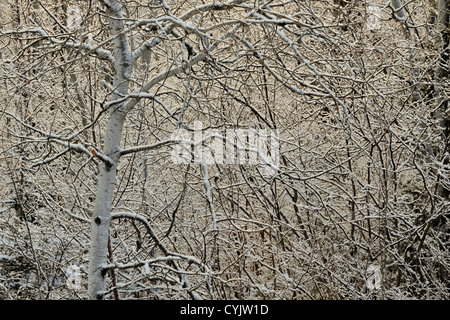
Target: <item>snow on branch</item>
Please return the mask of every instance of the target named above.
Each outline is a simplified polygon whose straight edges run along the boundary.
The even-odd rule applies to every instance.
[[[144,224],[149,234],[152,239],[166,256],[176,256],[189,261],[198,265],[204,266],[202,262],[193,256],[189,256],[170,251],[161,242],[151,226],[149,222],[146,218],[135,213],[127,212],[118,212],[110,214],[112,219],[126,218],[138,221]]]
[[[150,145],[138,146],[129,148],[122,150],[121,150],[120,154],[121,156],[133,153],[152,150],[165,146],[172,144],[176,144],[182,141],[178,141],[171,139],[168,140],[166,140],[155,143]]]
[[[180,27],[185,30],[199,34],[201,36],[205,36],[206,30],[196,27],[191,22],[185,22],[197,14],[209,11],[217,11],[230,9],[245,2],[245,0],[234,0],[226,3],[217,2],[205,4],[192,9],[179,18],[177,18],[171,15],[155,19],[140,19],[130,28],[134,28],[148,24],[154,24],[159,25],[166,21],[171,22],[163,29],[162,29],[159,35],[146,41],[138,48],[132,54],[134,60],[138,59],[144,52],[158,45],[161,41],[161,37],[164,35],[170,34],[174,32],[175,27]],[[236,24],[236,21],[232,22]]]
[[[185,63],[178,67],[173,68],[167,71],[165,71],[157,75],[148,82],[141,88],[140,92],[147,92],[154,86],[160,82],[166,79],[184,72],[191,67],[196,64],[206,59],[207,55],[203,54],[199,54],[193,58],[189,61]],[[125,110],[129,111],[138,103],[139,99],[137,98],[132,98],[125,106]]]
[[[157,264],[157,263],[173,261],[181,260],[181,258],[179,257],[170,256],[168,257],[157,257],[159,258],[145,260],[132,263],[125,264],[119,263],[118,262],[109,264],[103,267],[103,270],[118,269],[128,269],[140,267],[147,265]]]
[[[185,271],[179,266],[177,262],[179,259],[183,259],[207,269],[210,269],[199,260],[192,256],[188,256],[184,255],[168,250],[160,240],[154,231],[149,222],[146,218],[134,213],[124,212],[119,213],[112,213],[111,216],[112,219],[125,218],[131,219],[139,221],[144,224],[146,228],[148,233],[152,239],[166,257],[166,261],[170,262],[174,269],[173,271],[177,273],[180,279],[181,283],[181,287],[187,291],[190,295],[192,299],[197,300],[203,300],[194,290],[191,286],[188,280],[185,276]],[[102,268],[108,268],[108,265],[106,265]]]
[[[2,34],[13,34],[34,33],[38,34],[55,45],[62,46],[60,47],[75,49],[83,51],[87,54],[91,54],[96,56],[100,59],[104,60],[108,60],[113,63],[114,59],[110,51],[100,47],[101,45],[94,46],[91,41],[86,42],[72,41],[61,41],[50,35],[42,28],[38,27],[39,28],[21,30],[19,31],[9,31]]]

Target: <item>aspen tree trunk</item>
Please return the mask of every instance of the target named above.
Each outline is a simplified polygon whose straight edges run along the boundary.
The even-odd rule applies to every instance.
[[[102,268],[107,262],[109,232],[109,228],[111,219],[111,211],[112,199],[114,191],[117,167],[120,156],[120,144],[123,127],[127,113],[123,102],[116,104],[112,105],[109,114],[109,121],[105,135],[104,148],[103,153],[110,158],[111,163],[102,163],[98,179],[98,187],[95,207],[92,215],[91,226],[91,240],[89,274],[88,291],[90,299],[102,299],[105,288],[105,273]],[[112,101],[128,93],[129,79],[132,68],[132,61],[126,34],[122,33],[124,26],[121,10],[121,4],[117,1],[104,1],[103,2],[107,8],[107,12],[110,17],[110,27],[113,35],[117,35],[114,41],[115,75],[113,86],[116,90],[111,97]]]
[[[450,47],[450,23],[449,18],[450,0],[438,0],[438,9],[437,30],[439,34],[439,42],[437,47],[440,51],[440,55],[439,64],[436,71],[436,76],[435,95],[436,93],[438,107],[437,112],[437,119],[442,131],[442,137],[445,142],[445,147],[448,152],[449,144],[449,129],[450,131],[449,106],[448,99],[445,92],[446,88],[442,85],[448,81],[449,75]],[[444,185],[439,191],[440,195],[445,199],[449,198],[450,191]],[[447,159],[445,164],[449,164]]]

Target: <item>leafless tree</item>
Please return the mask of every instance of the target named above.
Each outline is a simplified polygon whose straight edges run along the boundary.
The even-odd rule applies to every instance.
[[[448,102],[448,1],[301,1],[231,0],[224,2],[161,0],[146,1],[110,0],[85,1],[9,0],[0,4],[1,108],[2,139],[0,167],[2,178],[0,288],[4,298],[161,299],[382,299],[449,298],[449,247]],[[76,270],[83,281],[75,288],[66,284]]]

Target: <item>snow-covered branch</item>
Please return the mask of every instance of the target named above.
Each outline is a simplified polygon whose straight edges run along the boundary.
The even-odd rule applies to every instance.
[[[149,235],[159,248],[163,252],[167,258],[167,261],[171,262],[176,272],[181,272],[179,275],[183,288],[189,293],[194,300],[203,300],[195,291],[191,286],[188,280],[182,272],[182,270],[176,261],[179,259],[184,259],[190,262],[198,264],[199,266],[203,266],[203,263],[196,258],[192,256],[188,256],[173,252],[167,249],[166,247],[160,240],[154,231],[149,222],[146,218],[141,216],[137,214],[125,212],[118,212],[110,214],[112,219],[125,218],[135,220],[141,222],[146,228]]]

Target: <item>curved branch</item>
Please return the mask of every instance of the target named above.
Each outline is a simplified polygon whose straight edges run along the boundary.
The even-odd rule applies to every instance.
[[[122,212],[118,213],[111,213],[111,219],[125,218],[140,221],[146,228],[148,233],[159,249],[163,252],[166,257],[176,257],[180,258],[185,259],[200,266],[205,267],[203,263],[196,258],[192,256],[188,256],[173,252],[167,249],[162,243],[154,231],[149,222],[146,218],[141,216],[137,214],[126,212]],[[167,259],[167,261],[171,263],[175,270],[178,274],[183,288],[187,290],[193,300],[203,300],[197,293],[195,293],[188,280],[183,273],[183,271],[176,261],[178,259]],[[108,266],[102,267],[107,268]]]

